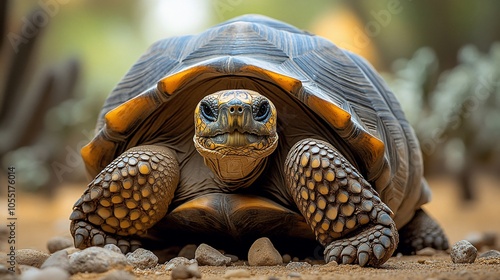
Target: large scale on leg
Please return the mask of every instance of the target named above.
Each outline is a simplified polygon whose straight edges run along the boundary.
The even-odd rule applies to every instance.
[[[407,254],[426,245],[445,250],[448,242],[441,229],[420,207],[430,199],[430,191],[422,175],[422,161],[418,142],[395,97],[368,63],[356,55],[338,48],[330,42],[281,22],[259,16],[243,16],[218,25],[198,35],[169,38],[155,43],[130,70],[106,100],[98,120],[96,137],[81,151],[89,175],[95,178],[73,208],[71,230],[77,247],[100,246],[109,243],[117,244],[125,252],[147,244],[153,247],[179,237],[188,242],[217,242],[234,245],[251,243],[256,237],[267,236],[280,240],[291,238],[314,239],[325,248],[325,260],[348,264],[380,266],[388,259],[400,243]]]

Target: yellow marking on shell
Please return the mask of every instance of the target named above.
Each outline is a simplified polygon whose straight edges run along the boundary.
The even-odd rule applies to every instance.
[[[99,202],[102,206],[107,207],[111,206],[111,202],[107,199],[101,199]]]
[[[185,82],[189,81],[201,73],[206,72],[214,72],[213,68],[206,66],[196,66],[191,68],[174,74],[166,77],[160,80],[157,84],[157,89],[161,92],[166,94],[171,95],[182,86]]]
[[[129,210],[127,208],[123,207],[115,207],[113,213],[116,218],[121,219],[125,217],[128,214]]]
[[[341,212],[344,216],[348,216],[352,215],[355,209],[354,205],[353,205],[349,203],[347,204],[345,204],[341,206]]]
[[[158,105],[156,103],[154,98],[147,94],[150,92],[145,92],[146,94],[138,95],[108,112],[105,116],[106,125],[106,129],[122,134],[126,134],[129,129],[135,128],[134,124],[138,121],[144,119],[150,114],[152,110],[156,109]]]
[[[246,71],[262,74],[263,78],[267,77],[272,80],[275,84],[279,85],[281,88],[290,93],[294,93],[298,91],[298,90],[302,85],[301,81],[297,79],[277,73],[251,65],[248,65],[241,68],[242,72],[248,72]]]
[[[120,223],[120,227],[123,229],[129,228],[131,226],[131,222],[127,220],[121,220]]]
[[[309,154],[307,153],[303,153],[305,154],[302,154],[301,158],[300,163],[303,167],[306,167],[309,161]]]
[[[311,162],[311,167],[314,168],[318,168],[321,164],[320,159],[318,157],[314,157],[312,161]]]
[[[351,229],[355,227],[356,225],[356,218],[354,217],[352,218],[348,220],[347,219],[346,225],[345,223],[346,228]]]
[[[343,231],[344,225],[341,221],[337,221],[334,225],[333,230],[338,233],[341,233]]]
[[[111,200],[112,203],[117,204],[121,203],[123,201],[123,197],[120,196],[120,195],[116,195],[112,197]]]
[[[305,200],[308,200],[309,199],[309,195],[307,190],[303,189],[302,189],[301,193],[301,197]]]
[[[322,224],[321,223],[321,228],[326,231],[330,228],[330,221],[328,220],[324,220]]]
[[[112,181],[109,187],[110,192],[118,192],[120,189],[120,187],[118,183],[113,181],[113,183]]]
[[[119,225],[119,220],[115,217],[110,217],[106,219],[106,224],[110,225],[112,227],[118,227]]]
[[[337,207],[330,205],[327,207],[326,214],[327,218],[331,220],[337,219],[338,211]]]
[[[318,189],[319,193],[323,195],[327,195],[329,193],[329,189],[326,185],[322,184],[321,183],[318,187]]]
[[[320,171],[316,171],[315,173],[314,171],[313,177],[316,182],[321,182],[323,178],[322,176],[322,172]]]
[[[141,212],[137,209],[135,209],[130,211],[129,216],[130,220],[134,221],[135,220],[139,219],[141,215]]]
[[[351,115],[348,112],[336,105],[331,101],[323,99],[318,96],[311,94],[307,95],[307,105],[322,117],[329,123],[333,125],[336,129],[344,129],[348,126],[351,119]]]
[[[320,211],[319,211],[315,214],[314,219],[315,222],[319,222],[321,221],[323,217],[323,213]]]
[[[107,139],[101,134],[97,134],[94,139],[80,150],[81,155],[86,167],[87,171],[91,177],[95,177],[109,162],[113,161],[113,156],[115,155],[110,154],[110,151],[113,151],[115,147],[115,142],[111,141]]]
[[[337,201],[342,202],[340,203],[344,203],[348,201],[348,193],[344,191],[339,191],[337,195]]]
[[[314,203],[310,203],[308,209],[309,212],[314,213],[316,209],[316,205]]]
[[[358,222],[362,225],[367,224],[370,220],[368,215],[364,214],[360,214],[359,216],[358,214]]]
[[[129,189],[131,188],[133,184],[131,179],[125,179],[124,181],[123,179],[122,185],[124,189]]]
[[[323,197],[319,197],[317,201],[317,207],[322,210],[324,210],[327,204],[327,202]]]
[[[150,168],[149,164],[145,163],[140,163],[139,166],[139,172],[144,175],[146,175],[150,173],[151,172],[151,168]]]
[[[133,200],[127,200],[125,204],[128,207],[126,208],[133,209],[137,207],[137,202]]]
[[[332,182],[335,180],[335,172],[334,174],[333,170],[329,170],[326,172],[326,176],[325,177],[327,181]]]
[[[98,207],[97,212],[97,213],[101,218],[105,219],[109,218],[112,214],[112,211],[108,208]]]
[[[114,233],[117,231],[114,228],[107,224],[102,224],[101,227],[102,230],[109,233]]]

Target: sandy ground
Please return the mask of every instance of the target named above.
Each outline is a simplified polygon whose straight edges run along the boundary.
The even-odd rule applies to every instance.
[[[354,266],[344,266],[318,265],[311,268],[298,270],[302,279],[329,279],[333,278],[342,279],[500,279],[500,260],[486,261],[477,261],[473,264],[453,264],[447,254],[432,256],[415,256],[393,257],[381,268],[377,269]],[[475,232],[494,232],[500,240],[500,181],[488,176],[479,176],[477,182],[478,200],[467,203],[460,201],[458,188],[450,178],[433,178],[429,181],[433,190],[433,201],[425,207],[441,224],[447,234],[451,244],[463,239],[469,234]],[[68,219],[73,203],[78,199],[85,186],[62,186],[54,199],[48,200],[39,195],[17,192],[17,201],[16,214],[17,218],[16,239],[17,248],[31,248],[46,251],[46,243],[49,238],[58,235],[68,235],[69,223]],[[289,274],[295,270],[279,267],[244,267],[251,270],[252,278],[259,279],[268,279],[273,276],[283,279],[289,279],[299,275]],[[170,278],[169,272],[165,272],[163,266],[159,265],[154,271],[134,271],[140,279],[161,279]],[[220,279],[228,268],[216,267],[200,267],[204,279]],[[100,275],[74,275],[72,279],[97,279]],[[0,251],[5,251],[7,244],[3,239],[0,243]],[[6,211],[1,211],[0,220],[6,221]]]

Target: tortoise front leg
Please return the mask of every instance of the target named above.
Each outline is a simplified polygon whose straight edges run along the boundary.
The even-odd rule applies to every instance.
[[[287,185],[298,207],[315,234],[318,241],[325,247],[325,262],[335,261],[342,264],[353,264],[379,266],[391,257],[398,244],[398,233],[394,222],[391,217],[392,212],[379,198],[376,192],[352,165],[330,144],[323,141],[311,139],[306,139],[298,142],[291,149],[286,159],[285,168]]]
[[[142,235],[166,214],[179,180],[179,166],[174,154],[167,147],[150,145],[131,148],[118,157],[96,176],[82,196],[75,204],[70,218],[71,222],[70,230],[74,238],[75,247],[82,249],[91,246],[103,246],[110,243],[118,245],[124,253],[135,250],[141,245],[135,238]]]

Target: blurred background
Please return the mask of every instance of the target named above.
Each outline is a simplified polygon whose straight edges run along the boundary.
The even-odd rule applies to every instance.
[[[254,1],[232,0],[145,0],[141,1],[123,0],[50,0],[22,1],[2,0],[0,4],[0,149],[1,205],[6,205],[6,173],[9,166],[16,168],[18,234],[19,246],[44,249],[46,239],[55,235],[68,235],[70,208],[86,187],[87,180],[79,153],[80,148],[92,139],[98,113],[107,95],[131,66],[152,43],[165,37],[198,33],[213,25],[242,14],[255,13],[270,16],[329,39],[341,47],[357,53],[368,59],[383,76],[400,101],[419,138],[425,159],[426,175],[434,192],[434,200],[427,207],[443,225],[452,241],[457,241],[472,233],[500,232],[499,204],[500,192],[500,106],[500,2],[494,0],[472,1],[391,0],[375,1],[348,1],[318,0],[313,3],[299,0]],[[0,218],[6,222],[6,207],[1,206]]]

